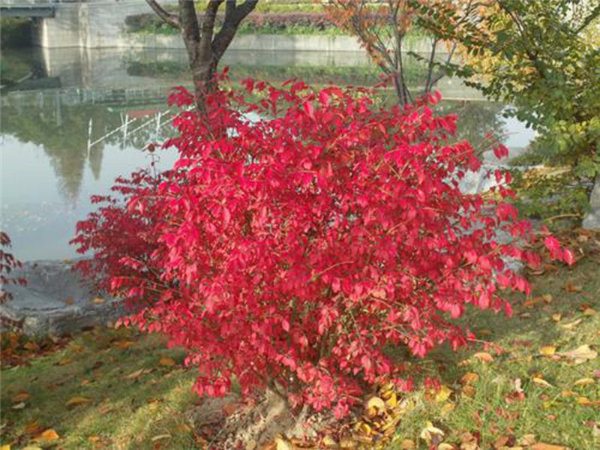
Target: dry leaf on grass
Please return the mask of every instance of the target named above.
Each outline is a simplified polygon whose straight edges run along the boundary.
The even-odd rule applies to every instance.
[[[425,428],[423,428],[420,434],[420,438],[426,442],[431,445],[435,445],[439,444],[442,440],[444,436],[444,432],[440,429],[436,427],[429,421],[426,424]]]
[[[440,403],[444,402],[449,398],[453,391],[447,386],[446,385],[442,385],[435,395],[435,400]]]
[[[125,376],[124,379],[133,380],[135,380],[139,378],[144,375],[152,372],[152,369],[143,368],[138,370],[137,370]]]
[[[161,359],[160,357],[159,363],[161,366],[170,367],[175,366],[176,364],[176,363],[172,358],[168,357],[162,357]]]
[[[473,355],[473,357],[481,362],[488,363],[493,361],[494,360],[493,356],[489,353],[485,352],[478,352]]]
[[[567,324],[561,325],[563,329],[571,330],[578,326],[582,321],[582,319],[578,319],[574,321]]]
[[[120,341],[115,341],[112,345],[117,348],[122,349],[127,349],[135,345],[135,342],[128,340],[118,340]]]
[[[574,386],[580,386],[594,384],[595,382],[596,381],[592,378],[591,378],[585,377],[587,378],[581,378],[574,382]]]
[[[576,365],[584,363],[589,360],[595,359],[598,355],[598,353],[590,348],[589,345],[585,344],[573,350],[565,352],[559,354],[571,360]]]
[[[26,391],[20,391],[19,393],[15,394],[12,398],[12,403],[20,403],[29,400],[30,396],[30,394]]]
[[[477,373],[471,372],[467,372],[461,379],[461,383],[465,385],[468,385],[473,383],[479,380],[479,376]]]
[[[539,353],[544,356],[551,356],[555,354],[556,352],[556,348],[555,346],[547,345],[549,346],[544,346],[540,348]]]
[[[542,378],[540,377],[533,377],[532,380],[535,384],[546,387],[553,387],[551,384]]]
[[[35,438],[35,441],[42,443],[51,443],[56,441],[60,439],[60,437],[56,431],[51,428],[44,431],[39,435]]]
[[[567,447],[563,446],[550,444],[539,442],[530,446],[530,450],[567,450]]]
[[[74,396],[67,401],[65,405],[68,407],[73,407],[85,404],[92,402],[93,401],[89,398],[81,396]]]
[[[399,448],[401,449],[399,450],[412,450],[416,449],[416,445],[415,442],[409,439],[404,439],[400,444]]]

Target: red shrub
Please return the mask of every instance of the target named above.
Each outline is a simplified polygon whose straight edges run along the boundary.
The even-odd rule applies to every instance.
[[[22,267],[22,263],[14,257],[12,253],[6,252],[11,246],[11,240],[7,233],[0,231],[0,304],[1,304],[12,299],[12,293],[6,291],[5,287],[10,284],[21,285],[26,285],[26,280],[22,277],[14,277],[12,274],[13,270]]]
[[[282,90],[248,80],[247,88],[264,99],[251,105],[232,92],[209,99],[206,116],[184,111],[174,122],[181,135],[165,144],[177,147],[181,155],[173,170],[155,179],[144,173],[118,188],[125,196],[125,207],[114,200],[79,225],[75,241],[82,251],[94,250],[96,258],[84,268],[99,276],[112,292],[146,307],[128,320],[146,330],[165,332],[173,345],[182,345],[190,352],[187,362],[198,366],[197,393],[214,396],[226,394],[234,375],[245,393],[268,386],[285,391],[294,404],[308,404],[317,410],[331,407],[341,417],[368,384],[403,375],[384,352],[386,346],[406,345],[419,357],[446,340],[455,348],[466,343],[469,333],[452,322],[469,306],[511,313],[504,291],[528,291],[528,282],[505,265],[506,257],[536,265],[539,258],[519,245],[532,239],[529,222],[516,220],[516,210],[509,204],[462,193],[457,185],[466,170],[481,167],[468,142],[449,144],[457,117],[436,117],[425,102],[405,109],[376,106],[368,93],[330,87],[315,93],[299,81]],[[172,97],[180,106],[191,104],[192,97],[182,89]],[[555,257],[563,259],[570,254],[551,242]],[[496,188],[498,198],[513,195],[505,186]],[[251,123],[245,112],[263,118]],[[508,177],[498,171],[497,179]]]

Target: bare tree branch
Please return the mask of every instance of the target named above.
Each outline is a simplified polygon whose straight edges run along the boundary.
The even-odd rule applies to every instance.
[[[166,23],[170,25],[175,28],[179,29],[180,25],[179,21],[176,15],[172,14],[167,11],[159,4],[158,4],[156,0],[146,0],[147,4],[151,7],[158,17],[159,17]]]
[[[212,48],[215,55],[219,58],[221,57],[233,39],[238,28],[241,22],[246,16],[252,12],[258,3],[258,0],[247,0],[239,6],[236,6],[236,0],[227,0],[224,23],[212,42]]]

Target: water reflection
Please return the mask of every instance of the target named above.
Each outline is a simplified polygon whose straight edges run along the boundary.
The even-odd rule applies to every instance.
[[[147,155],[140,150],[150,141],[157,139],[168,130],[165,98],[171,86],[186,83],[188,79],[184,52],[168,50],[119,52],[113,50],[37,49],[17,53],[3,52],[1,64],[2,120],[0,125],[1,165],[1,227],[12,235],[17,255],[24,259],[67,258],[75,256],[67,241],[73,236],[74,223],[93,209],[88,200],[90,195],[107,192],[117,176],[148,165]],[[370,85],[377,80],[378,72],[362,53],[276,52],[257,53],[229,52],[225,58],[234,80],[250,76],[280,82],[296,75],[313,84],[328,83]],[[477,144],[489,131],[502,135],[507,130],[500,114],[503,106],[479,101],[446,102],[443,108],[460,114],[459,135]],[[440,87],[447,98],[480,99],[479,94],[448,78]],[[174,153],[163,153],[161,164],[167,166],[174,160]],[[412,71],[417,84],[421,68],[416,66]]]

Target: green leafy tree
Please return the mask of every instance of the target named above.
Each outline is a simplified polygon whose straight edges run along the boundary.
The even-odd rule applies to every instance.
[[[569,168],[566,176],[563,170],[559,178],[546,178],[527,184],[532,198],[549,198],[553,200],[542,207],[538,205],[535,212],[542,216],[561,215],[581,216],[594,179],[600,172],[600,70],[599,29],[600,3],[580,0],[495,0],[479,3],[475,20],[464,22],[454,9],[440,6],[434,9],[422,2],[414,1],[415,8],[420,5],[419,24],[441,39],[453,40],[461,46],[463,56],[461,66],[447,66],[447,69],[467,78],[468,83],[478,88],[487,96],[513,105],[512,114],[536,129],[539,134],[528,157],[528,161]]]

